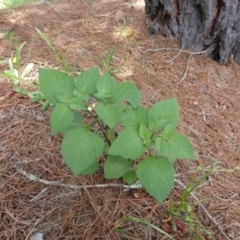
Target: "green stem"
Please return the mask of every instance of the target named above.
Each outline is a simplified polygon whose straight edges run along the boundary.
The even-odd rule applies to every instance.
[[[108,137],[106,133],[103,128],[102,124],[98,117],[92,114],[91,111],[88,111],[92,117],[96,119],[97,122],[100,127],[105,139],[107,142],[109,146],[111,146],[111,142]]]

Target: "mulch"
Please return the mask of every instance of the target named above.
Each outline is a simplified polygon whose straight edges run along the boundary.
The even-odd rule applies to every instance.
[[[76,0],[56,0],[36,3],[6,10],[0,12],[0,60],[10,58],[20,44],[26,41],[21,56],[21,65],[23,69],[30,62],[34,63],[34,68],[31,73],[33,77],[37,76],[37,67],[48,67],[61,68],[62,64],[34,28],[39,29],[48,36],[57,53],[64,51],[66,61],[78,71],[82,71],[99,64],[97,59],[106,56],[110,49],[114,48],[115,52],[111,66],[115,68],[121,67],[121,72],[114,75],[118,81],[134,81],[142,92],[142,103],[147,107],[163,99],[177,97],[180,110],[180,119],[178,130],[189,138],[195,149],[196,161],[178,160],[175,165],[178,180],[185,185],[196,183],[200,177],[214,166],[213,173],[193,192],[200,202],[189,196],[187,201],[199,224],[190,224],[178,218],[169,219],[169,210],[180,201],[183,189],[178,183],[163,204],[158,203],[142,189],[126,191],[120,188],[98,188],[78,190],[56,184],[48,185],[20,174],[19,169],[46,181],[83,186],[110,183],[122,183],[122,179],[112,181],[104,179],[102,169],[94,175],[74,177],[63,161],[60,154],[61,135],[51,136],[49,123],[50,109],[44,112],[40,111],[41,103],[31,103],[27,97],[14,92],[11,84],[4,77],[0,78],[0,232],[0,239],[33,239],[33,233],[42,232],[47,239],[167,239],[159,231],[143,223],[131,220],[125,220],[127,216],[139,218],[167,231],[175,239],[196,239],[197,234],[204,239],[211,239],[206,232],[212,233],[214,239],[240,239],[240,172],[233,168],[240,167],[240,67],[232,61],[225,67],[213,61],[187,51],[180,51],[178,41],[174,39],[167,39],[162,36],[149,36],[147,29],[148,22],[144,12],[144,1]],[[115,18],[115,13],[120,9],[125,13],[125,22]],[[202,209],[202,204],[219,225],[218,227]],[[7,62],[0,62],[0,72],[9,68]],[[172,220],[177,224],[177,231],[172,231]],[[6,38],[6,32],[14,33],[13,38]],[[225,233],[225,238],[219,229]]]

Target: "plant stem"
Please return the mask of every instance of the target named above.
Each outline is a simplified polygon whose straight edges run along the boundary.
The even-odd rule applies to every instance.
[[[99,125],[104,136],[106,141],[107,141],[108,145],[111,146],[111,142],[108,137],[106,133],[103,128],[101,121],[97,118],[96,119],[96,120]]]
[[[97,122],[100,127],[105,139],[107,142],[109,146],[111,146],[111,142],[108,137],[106,133],[103,128],[101,121],[100,119],[99,121],[99,118],[93,114],[92,113],[91,111],[88,111],[91,116],[96,119]]]

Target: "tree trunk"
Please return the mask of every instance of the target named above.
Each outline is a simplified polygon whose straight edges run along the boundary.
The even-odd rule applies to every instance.
[[[200,51],[206,51],[205,56],[215,60],[222,64],[226,64],[231,56],[240,66],[240,0],[145,0],[145,12],[152,21],[149,27],[149,33],[152,34],[161,33],[170,38],[173,37],[178,37],[180,40],[181,47],[195,52]]]

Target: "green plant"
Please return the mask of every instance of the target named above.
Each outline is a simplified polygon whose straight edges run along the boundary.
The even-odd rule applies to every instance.
[[[70,65],[65,56],[65,52],[62,50],[59,55],[59,52],[58,54],[54,47],[50,39],[42,32],[37,28],[35,28],[35,29],[42,38],[46,43],[52,51],[56,57],[59,62],[60,60],[63,70],[66,72],[71,73],[76,70]]]
[[[0,30],[0,33],[4,34],[4,38],[8,40],[11,44],[15,45],[18,41],[18,40],[19,39],[15,38],[15,34],[12,29],[8,30]]]
[[[195,159],[192,146],[187,138],[183,135],[175,132],[178,122],[179,116],[178,105],[175,98],[167,99],[153,105],[149,110],[140,105],[141,99],[141,93],[134,83],[130,82],[125,82],[117,83],[114,77],[107,72],[99,76],[99,68],[97,67],[85,71],[75,79],[71,76],[57,70],[51,69],[39,69],[39,74],[40,88],[46,99],[51,103],[55,105],[50,118],[51,132],[52,135],[62,132],[64,136],[61,146],[61,153],[65,162],[75,175],[84,174],[94,174],[99,168],[98,158],[105,159],[104,168],[104,172],[105,178],[110,179],[122,177],[128,184],[132,184],[138,179],[142,185],[157,201],[162,202],[169,193],[174,184],[174,169],[173,164],[176,158],[183,158],[193,160]]]
[[[119,232],[126,236],[126,237],[128,236],[123,233],[126,232],[132,229],[133,227],[127,229],[123,229],[119,228],[118,224],[125,221],[132,221],[143,224],[152,228],[159,232],[169,239],[174,240],[174,238],[166,232],[161,229],[155,225],[143,219],[130,216],[126,216],[128,217],[124,217],[118,221],[117,225],[114,227],[114,231]]]
[[[120,72],[120,67],[116,67],[116,68],[111,66],[111,64],[115,50],[113,49],[111,49],[108,53],[106,57],[102,57],[102,58],[97,57],[97,60],[100,67],[102,71],[103,72],[107,71],[111,74],[112,74]]]
[[[32,77],[27,77],[29,73],[30,73],[34,66],[33,62],[28,64],[27,65],[21,72],[21,53],[22,49],[26,43],[27,42],[23,42],[20,46],[16,48],[16,54],[10,58],[8,60],[9,66],[9,70],[5,70],[2,74],[1,72],[0,75],[6,77],[13,86],[14,90],[14,91],[27,96],[30,97],[31,101],[34,102],[40,102],[42,105],[42,109],[43,111],[48,107],[49,103],[44,96],[40,90],[38,90],[30,91],[25,88],[23,88],[19,85],[22,83],[32,84],[39,88],[38,83],[34,82],[34,78],[33,80]]]
[[[28,4],[31,3],[35,2],[33,1],[35,0],[19,0],[21,1],[17,0],[2,0],[0,4],[0,9],[11,8],[11,7],[15,7]]]
[[[21,74],[20,71],[20,57],[23,46],[27,43],[25,42],[24,41],[16,50],[16,55],[11,57],[8,61],[9,65],[9,70],[5,70],[1,75],[7,77],[14,87],[18,87],[21,81],[23,81],[27,74],[31,71],[33,67],[33,63],[29,63],[22,72]]]
[[[174,203],[169,205],[168,210],[168,217],[170,220],[170,224],[172,227],[172,231],[177,233],[178,229],[178,222],[182,222],[188,225],[188,229],[189,235],[195,239],[206,239],[202,236],[203,234],[208,235],[209,239],[213,239],[212,233],[207,230],[200,222],[197,218],[193,210],[194,206],[197,205],[201,204],[200,200],[192,203],[193,202],[188,202],[187,200],[190,194],[204,182],[209,175],[213,172],[215,168],[211,166],[211,169],[204,174],[197,182],[193,184],[189,183],[186,187],[181,195],[180,202],[178,203],[174,202]],[[185,224],[180,224],[179,223],[180,227],[184,225]]]

